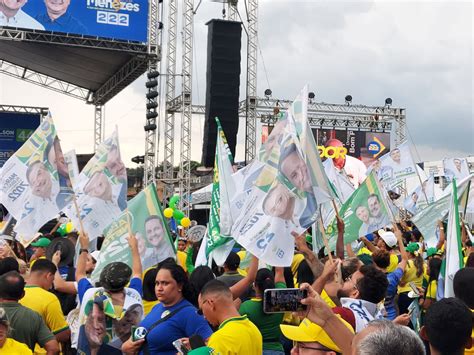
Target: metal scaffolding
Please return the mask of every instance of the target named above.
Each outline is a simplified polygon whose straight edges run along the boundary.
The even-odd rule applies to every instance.
[[[193,0],[184,0],[183,19],[182,60],[182,91],[181,95],[183,105],[181,125],[180,154],[180,188],[181,198],[180,200],[181,208],[188,216],[190,204],[189,201],[191,190],[191,134],[192,112],[192,71],[193,49]]]
[[[95,152],[102,141],[103,141],[105,128],[105,107],[101,105],[95,105],[94,112],[94,150]]]

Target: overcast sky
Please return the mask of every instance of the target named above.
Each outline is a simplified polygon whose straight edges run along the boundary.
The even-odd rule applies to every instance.
[[[352,94],[354,104],[383,105],[386,96],[393,98],[393,106],[406,108],[411,145],[417,161],[436,160],[448,157],[474,155],[473,74],[473,6],[471,1],[399,1],[345,2],[337,1],[259,0],[259,41],[261,53],[258,57],[258,95],[263,97],[263,91],[270,86],[274,98],[293,99],[306,83],[316,94],[316,100],[333,103],[343,103],[345,95]],[[77,153],[91,153],[93,148],[93,108],[78,100],[0,74],[0,103],[7,104],[49,107],[56,123],[64,151],[75,148]],[[143,76],[106,104],[106,135],[118,125],[123,159],[126,165],[132,167],[131,157],[144,154],[145,80]],[[205,85],[207,30],[206,22],[213,18],[221,18],[222,5],[203,0],[195,17],[193,103],[203,105],[205,101]],[[203,117],[195,116],[193,120],[192,160],[200,160],[203,132]],[[244,126],[241,120],[236,160],[243,160]],[[245,74],[245,60],[242,60],[241,98],[243,99]],[[242,19],[246,20],[245,8],[241,2],[239,9]],[[242,59],[247,56],[243,45]],[[174,156],[179,156],[178,144]],[[176,127],[179,133],[179,116]]]

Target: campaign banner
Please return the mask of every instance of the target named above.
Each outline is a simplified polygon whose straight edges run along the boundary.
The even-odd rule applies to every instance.
[[[366,179],[345,203],[344,203],[339,211],[339,215],[343,218],[345,226],[344,240],[344,244],[350,243],[361,237],[385,227],[392,223],[393,217],[389,206],[387,202],[388,197],[384,188],[380,185],[375,173],[371,173]],[[326,229],[330,250],[335,250],[337,235],[337,223],[334,219],[332,224]]]
[[[241,213],[232,229],[232,236],[250,252],[266,263],[275,266],[290,266],[293,257],[294,241],[291,232],[301,233],[315,222],[318,211],[318,204],[322,202],[317,197],[326,195],[328,201],[332,196],[327,195],[327,187],[319,183],[326,175],[315,177],[317,166],[323,171],[315,145],[310,146],[306,137],[300,140],[298,136],[302,137],[306,134],[307,112],[307,94],[302,93],[297,98],[286,113],[286,117],[279,120],[273,129],[266,143],[259,152],[259,159],[264,165],[259,174],[250,193],[247,197]]]
[[[104,230],[104,239],[98,259],[96,267],[91,277],[94,281],[98,280],[102,269],[108,264],[114,261],[120,261],[132,266],[132,257],[127,238],[129,234],[129,221],[130,223],[130,229],[137,239],[139,252],[144,270],[160,262],[169,257],[174,257],[176,253],[173,244],[169,227],[163,215],[162,209],[157,196],[155,184],[151,184],[128,202],[128,210],[124,212]]]
[[[70,203],[65,212],[73,221],[74,225],[78,227],[82,224],[91,241],[102,235],[105,228],[117,218],[127,207],[127,174],[125,166],[121,159],[117,128],[112,135],[99,145],[94,156],[88,162],[80,174],[74,187],[81,220],[80,222],[75,203]]]
[[[35,1],[23,1],[18,4],[7,0],[3,6],[5,10],[0,9],[0,26],[4,26],[72,34],[107,38],[119,40],[133,41],[147,43],[147,36],[149,4],[148,0],[90,0],[74,1],[39,0]]]
[[[432,174],[428,179],[424,181],[422,185],[417,187],[408,193],[408,194],[404,201],[404,208],[408,211],[413,215],[414,215],[423,209],[427,206],[435,201],[434,186],[434,177]]]
[[[79,170],[77,158],[75,150],[70,150],[64,154],[65,164],[66,162],[70,178],[73,186],[75,185],[80,173]]]
[[[67,168],[64,160],[56,130],[52,119],[49,115],[36,130],[5,164],[0,172],[0,201],[17,221],[15,231],[19,236],[20,242],[27,243],[44,224],[56,216],[72,199],[73,194]]]
[[[449,183],[455,178],[459,181],[463,179],[469,175],[469,165],[468,167],[467,159],[463,158],[451,158],[447,159],[443,159],[444,176]]]
[[[24,114],[5,112],[0,112],[0,167],[2,167],[9,158],[22,146],[38,127],[40,124],[41,116],[38,114]]]
[[[388,190],[396,186],[408,177],[416,176],[417,172],[416,166],[413,160],[408,143],[404,142],[399,146],[393,149],[372,164],[371,169],[375,171],[379,179]]]

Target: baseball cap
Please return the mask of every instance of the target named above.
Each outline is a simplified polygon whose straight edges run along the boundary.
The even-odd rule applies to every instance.
[[[299,342],[317,342],[326,347],[332,350],[338,352],[342,352],[339,348],[325,331],[318,325],[305,318],[300,324],[299,326],[294,326],[282,324],[280,326],[282,332],[284,336],[291,340]],[[339,315],[336,315],[340,320],[352,333],[354,332],[352,326],[347,322]]]
[[[101,251],[98,250],[91,252],[90,255],[97,263],[98,259],[100,252]]]
[[[397,239],[394,233],[389,231],[381,230],[377,231],[379,235],[386,244],[388,247],[393,248],[397,243]]]
[[[190,350],[192,351],[188,352],[188,355],[206,355],[213,354],[214,352],[214,350],[212,348],[205,346]]]
[[[121,291],[129,281],[132,274],[132,269],[126,264],[122,262],[113,262],[106,265],[102,271],[99,280],[101,285],[105,290],[113,292]]]
[[[35,242],[30,244],[32,245],[30,246],[37,247],[48,247],[51,243],[51,242],[48,238],[42,237]]]
[[[416,252],[419,248],[419,244],[415,242],[410,242],[412,243],[409,243],[405,249],[408,252],[412,253]]]
[[[435,255],[438,251],[436,247],[431,247],[426,250],[426,255],[427,257],[431,257]]]

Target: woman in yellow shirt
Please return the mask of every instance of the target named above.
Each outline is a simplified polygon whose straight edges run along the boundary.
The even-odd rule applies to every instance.
[[[399,314],[408,313],[408,308],[413,300],[412,298],[408,297],[408,293],[411,291],[410,282],[413,282],[418,288],[422,287],[424,272],[426,267],[422,256],[419,252],[419,243],[409,243],[406,248],[406,250],[409,256],[409,259],[402,278],[399,284],[398,291],[399,295],[398,302]]]
[[[423,319],[426,312],[429,307],[435,302],[436,302],[437,284],[442,262],[442,260],[438,258],[431,258],[428,264],[427,272],[429,276],[428,283],[423,297],[420,297],[419,302],[421,308],[422,308],[420,325],[423,325]]]

